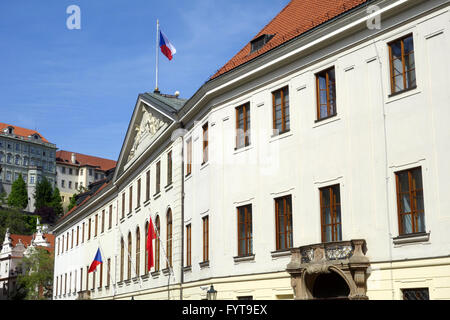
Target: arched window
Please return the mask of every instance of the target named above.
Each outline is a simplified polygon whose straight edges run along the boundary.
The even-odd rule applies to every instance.
[[[167,244],[166,242],[167,250],[167,259],[168,261],[166,263],[167,268],[172,267],[172,213],[170,208],[167,213]]]
[[[120,281],[123,281],[124,269],[124,240],[122,237],[121,242],[121,249],[120,266]]]
[[[155,271],[159,271],[160,269],[160,237],[159,239],[160,231],[160,220],[158,215],[155,220],[155,224],[156,232],[157,236],[155,240]]]
[[[131,252],[132,246],[132,237],[131,232],[129,232],[128,237],[128,264],[127,275],[127,279],[130,280],[131,278],[131,260],[132,250]]]
[[[145,259],[144,264],[145,268],[144,273],[146,276],[148,273],[148,251],[146,248],[145,253]],[[148,233],[149,223],[148,221],[145,225],[145,240],[148,239]]]
[[[136,275],[139,276],[140,274],[140,231],[139,226],[136,231]]]
[[[21,159],[19,155],[16,155],[15,160],[15,165],[20,165]]]

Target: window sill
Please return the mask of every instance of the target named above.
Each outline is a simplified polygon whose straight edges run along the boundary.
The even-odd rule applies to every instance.
[[[249,254],[251,255],[239,256],[233,257],[235,263],[246,262],[254,261],[255,259],[255,254]]]
[[[395,238],[393,238],[393,242],[394,246],[398,246],[412,244],[425,243],[429,242],[430,236],[430,232],[426,233],[416,233],[404,235],[401,235]]]
[[[131,284],[131,280],[129,279],[130,280],[125,280],[124,282],[126,286],[129,286]]]
[[[143,275],[142,274],[141,278],[144,282],[149,280],[149,278],[150,274],[148,273]]]
[[[200,170],[202,170],[209,166],[209,161],[207,162],[203,162],[201,165]]]
[[[161,192],[159,190],[159,192],[153,195],[153,199],[155,200],[159,198],[161,196]]]
[[[170,268],[166,268],[162,270],[163,275],[167,276],[168,275],[171,273],[170,270]]]
[[[283,257],[291,256],[291,250],[290,248],[288,249],[284,249],[271,252],[271,254],[272,258],[276,258]]]
[[[168,184],[170,185],[165,186],[165,192],[167,192],[173,188],[173,183]]]
[[[205,268],[209,268],[210,264],[209,265],[209,261],[205,261],[200,263],[199,264],[199,265],[201,269]]]
[[[388,98],[391,98],[402,94],[417,89],[417,85],[414,86],[397,92],[396,92],[389,94]]]
[[[136,214],[137,213],[141,211],[141,207],[140,206],[136,208],[135,209]]]
[[[333,114],[335,115],[331,115],[320,119],[315,120],[315,124],[316,123],[326,122],[328,120],[333,119],[337,117],[337,114]]]
[[[277,141],[281,139],[286,138],[293,136],[293,132],[292,132],[289,130],[282,133],[274,134],[270,137],[270,139],[269,143],[271,143]]]
[[[152,278],[158,278],[160,274],[160,271],[155,271],[151,273]]]
[[[150,204],[150,199],[148,199],[143,203],[144,207],[145,207]]]
[[[98,287],[97,290],[99,292],[103,291],[102,290],[102,287]]]
[[[192,177],[192,173],[188,173],[190,174],[186,175],[184,179],[186,180],[184,181],[187,181],[191,179]]]
[[[191,272],[192,270],[192,266],[187,266],[183,268],[183,272]]]
[[[237,154],[245,152],[254,148],[253,147],[250,143],[250,145],[242,147],[236,148],[234,150],[234,154]]]
[[[133,278],[132,279],[133,284],[134,283],[138,283],[139,281],[139,277],[137,276]]]
[[[117,283],[118,288],[119,287],[123,287],[124,283],[125,282],[121,281]]]
[[[123,223],[125,221],[125,217],[121,217],[123,218],[120,218],[120,223]]]

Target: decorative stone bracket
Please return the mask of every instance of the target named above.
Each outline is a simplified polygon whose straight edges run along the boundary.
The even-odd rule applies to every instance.
[[[367,269],[370,265],[369,259],[365,255],[367,251],[365,240],[352,240],[350,241],[334,242],[311,245],[292,249],[292,253],[291,260],[287,267],[287,271],[291,276],[291,284],[294,291],[295,299],[302,300],[316,299],[313,289],[316,281],[320,275],[335,273],[344,280],[348,287],[349,294],[347,298],[353,300],[368,299],[366,292]]]

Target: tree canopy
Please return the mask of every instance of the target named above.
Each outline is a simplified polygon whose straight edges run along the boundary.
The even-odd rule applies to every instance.
[[[9,206],[13,208],[21,209],[25,209],[28,205],[28,196],[27,187],[25,182],[22,176],[22,174],[19,174],[19,177],[13,182],[11,191],[8,197],[7,201]]]
[[[33,248],[30,254],[22,259],[20,266],[22,270],[22,274],[18,276],[17,284],[23,290],[22,295],[24,295],[26,300],[51,300],[53,287],[53,276],[54,258],[52,254],[43,248]]]

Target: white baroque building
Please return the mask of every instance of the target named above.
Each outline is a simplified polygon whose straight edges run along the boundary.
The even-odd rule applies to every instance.
[[[446,55],[449,49],[450,6],[448,0],[373,0],[308,1],[294,0],[243,49],[188,100],[153,92],[139,95],[114,174],[88,198],[59,221],[54,231],[56,238],[54,299],[204,299],[209,285],[214,285],[218,299],[450,299],[449,245],[450,203],[445,196],[449,192],[450,158],[449,64]],[[147,274],[145,249],[147,225],[150,217],[157,226],[159,238],[153,242],[157,264]],[[104,263],[92,274],[86,273],[99,247]]]

